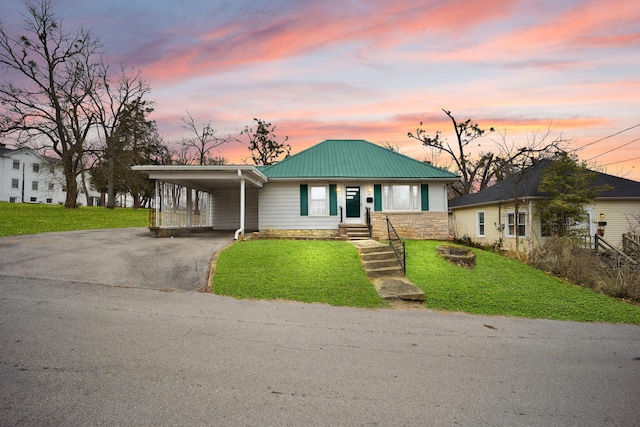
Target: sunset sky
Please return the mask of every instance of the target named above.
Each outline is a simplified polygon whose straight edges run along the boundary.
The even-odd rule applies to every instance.
[[[388,142],[400,146],[403,153],[422,160],[429,154],[406,135],[420,125],[432,135],[438,130],[453,143],[455,137],[450,120],[440,109],[450,110],[460,122],[470,118],[484,128],[495,127],[497,131],[483,138],[475,150],[491,150],[506,131],[506,140],[522,144],[536,132],[540,135],[551,128],[550,138],[565,137],[583,160],[605,167],[607,172],[640,181],[640,2],[636,0],[559,1],[495,0],[373,0],[229,1],[195,0],[180,3],[173,0],[52,0],[54,10],[63,17],[67,31],[82,26],[91,30],[108,51],[109,61],[140,69],[153,88],[150,97],[155,103],[154,116],[164,140],[173,144],[187,135],[178,119],[189,111],[199,122],[210,121],[220,135],[235,135],[256,117],[275,124],[278,137],[288,136],[295,153],[326,139],[364,139],[376,143]],[[18,0],[0,2],[0,21],[7,32],[17,31],[25,7]],[[219,152],[232,163],[241,163],[249,154],[246,139]]]

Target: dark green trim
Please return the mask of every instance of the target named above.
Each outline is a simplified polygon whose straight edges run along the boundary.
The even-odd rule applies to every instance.
[[[330,212],[330,216],[336,216],[338,212],[337,195],[337,188],[336,184],[330,184],[329,187],[329,194]]]
[[[428,184],[421,184],[421,210],[424,211],[429,211],[429,201]]]
[[[381,184],[375,184],[374,187],[374,211],[382,211],[382,188]]]
[[[300,187],[300,215],[303,216],[308,216],[308,185],[306,184],[301,184]]]

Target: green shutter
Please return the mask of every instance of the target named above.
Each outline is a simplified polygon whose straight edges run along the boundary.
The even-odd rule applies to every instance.
[[[429,201],[428,184],[421,184],[421,210],[424,211],[428,211],[429,209]]]
[[[303,216],[308,216],[308,185],[304,184],[300,184],[300,215]]]
[[[330,211],[330,215],[332,216],[336,216],[337,214],[338,209],[337,202],[337,188],[336,184],[330,184],[329,187],[329,195]]]
[[[375,184],[374,187],[374,211],[382,211],[382,189],[380,184]]]

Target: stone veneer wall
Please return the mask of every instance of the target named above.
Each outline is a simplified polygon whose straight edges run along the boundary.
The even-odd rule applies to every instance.
[[[306,239],[328,239],[337,238],[339,235],[339,229],[317,230],[285,230],[271,229],[269,230],[262,230],[258,233],[261,238]]]
[[[388,217],[401,239],[420,239],[449,240],[448,216],[447,212],[437,212],[427,211],[425,212],[389,213],[385,212],[371,212],[372,234],[373,239],[378,240],[383,240],[388,239],[386,221],[386,217]]]

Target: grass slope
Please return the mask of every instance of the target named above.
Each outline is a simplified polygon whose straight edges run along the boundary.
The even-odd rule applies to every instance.
[[[111,210],[101,207],[81,207],[77,209],[67,209],[59,205],[29,204],[0,202],[0,236],[28,234],[33,234],[45,232],[94,229],[107,228],[117,228],[140,227],[148,226],[148,209],[138,209],[120,208]]]
[[[425,291],[426,306],[435,309],[490,315],[499,315],[590,322],[629,323],[640,324],[640,307],[611,298],[588,289],[571,285],[519,262],[491,252],[475,249],[477,264],[473,270],[454,265],[440,257],[436,248],[442,242],[426,241],[407,241],[406,245],[407,259],[407,275],[410,280]]]
[[[380,298],[365,274],[355,247],[347,242],[331,241],[249,240],[238,242],[224,250],[218,258],[212,286],[215,293],[239,298],[272,299],[281,299],[305,302],[318,302],[338,306],[369,307],[383,307],[387,304]]]

